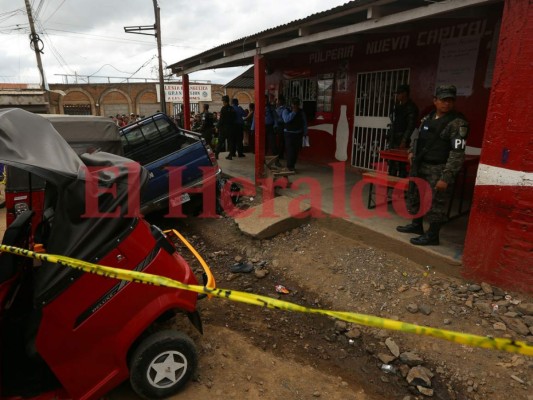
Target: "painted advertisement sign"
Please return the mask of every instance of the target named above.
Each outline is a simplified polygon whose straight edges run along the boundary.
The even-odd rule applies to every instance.
[[[211,85],[206,85],[190,84],[189,89],[190,102],[194,103],[212,101],[211,92]],[[165,92],[165,101],[169,102],[178,103],[183,103],[183,88],[182,84],[164,84]],[[157,95],[159,99],[159,85],[157,85]]]

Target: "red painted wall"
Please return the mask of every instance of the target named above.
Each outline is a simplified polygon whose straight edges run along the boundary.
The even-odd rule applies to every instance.
[[[527,1],[517,0],[507,0],[505,3],[493,84],[488,113],[481,157],[481,166],[485,165],[506,169],[509,174],[513,171],[533,172],[533,79],[531,73],[531,66],[533,62],[533,4]],[[463,258],[465,276],[511,288],[533,293],[533,187],[529,181],[520,186],[476,185]]]
[[[348,62],[348,91],[342,92],[334,91],[332,120],[335,132],[341,105],[347,105],[347,114],[350,130],[348,164],[351,158],[357,73],[405,68],[410,68],[411,96],[421,111],[431,110],[439,60],[440,48],[439,35],[456,37],[479,32],[481,36],[472,93],[469,97],[458,97],[456,108],[465,114],[470,123],[471,131],[468,141],[468,146],[481,147],[490,92],[490,87],[485,87],[485,82],[492,38],[498,31],[498,22],[502,13],[502,4],[497,4],[477,8],[468,17],[464,13],[447,15],[446,18],[433,18],[389,28],[386,34],[365,34],[357,41],[315,49],[308,53],[297,53],[293,56],[280,59],[268,59],[268,67],[274,72],[266,77],[266,86],[278,88],[281,80],[290,76],[315,77],[321,74],[336,73],[344,62]],[[320,163],[334,162],[336,142],[335,136],[325,132],[310,130],[311,147],[303,149],[300,157]],[[328,50],[343,49],[353,44],[353,54],[348,59],[332,60],[325,55]],[[330,121],[308,121],[311,125]]]

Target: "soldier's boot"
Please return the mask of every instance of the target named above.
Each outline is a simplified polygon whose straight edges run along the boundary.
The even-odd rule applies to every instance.
[[[424,234],[423,223],[423,218],[414,218],[410,224],[403,226],[397,226],[396,230],[399,232],[404,233],[412,233],[422,235]]]
[[[441,224],[439,223],[430,223],[430,227],[426,233],[416,238],[410,238],[410,242],[415,245],[425,246],[430,245],[439,245],[439,235]]]

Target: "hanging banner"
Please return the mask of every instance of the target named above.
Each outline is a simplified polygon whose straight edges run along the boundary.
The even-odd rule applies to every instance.
[[[190,102],[194,103],[212,101],[211,94],[211,85],[191,84],[189,86],[189,90]],[[165,92],[165,101],[175,103],[183,103],[183,88],[182,84],[164,84]],[[159,84],[156,84],[157,98],[160,98],[159,90]]]
[[[435,86],[453,84],[457,87],[457,96],[470,96],[472,92],[480,41],[480,36],[472,36],[470,37],[464,37],[442,40],[441,45],[437,75]]]

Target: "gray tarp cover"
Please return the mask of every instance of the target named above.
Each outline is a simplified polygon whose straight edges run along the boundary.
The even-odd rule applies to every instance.
[[[19,109],[10,109],[0,110],[0,158],[3,163],[16,166],[38,175],[56,184],[59,177],[75,179],[80,169],[83,164],[78,156],[61,136],[57,132],[49,121],[35,114]]]
[[[90,152],[94,149],[123,156],[123,150],[118,127],[109,117],[93,116],[67,115],[61,114],[39,114],[50,122],[59,133],[71,146],[79,154],[86,152]]]
[[[109,153],[99,152],[78,156],[74,151],[45,118],[20,109],[0,109],[0,162],[17,167],[46,179],[53,186],[46,189],[45,207],[51,207],[54,211],[54,218],[46,248],[48,253],[64,255],[88,261],[96,257],[100,258],[113,248],[117,238],[126,233],[137,218],[131,216],[139,210],[128,210],[128,196],[140,197],[140,191],[148,179],[148,172],[138,164],[129,159]],[[53,265],[44,265],[34,273],[34,294],[36,306],[42,306],[52,300],[72,283],[71,279],[79,275],[78,271]],[[87,180],[89,176],[93,179],[97,179],[99,187],[115,187],[116,191],[113,195],[106,193],[96,194],[98,202],[98,210],[86,210]],[[99,216],[104,213],[111,213],[119,211],[119,216],[113,218]]]

